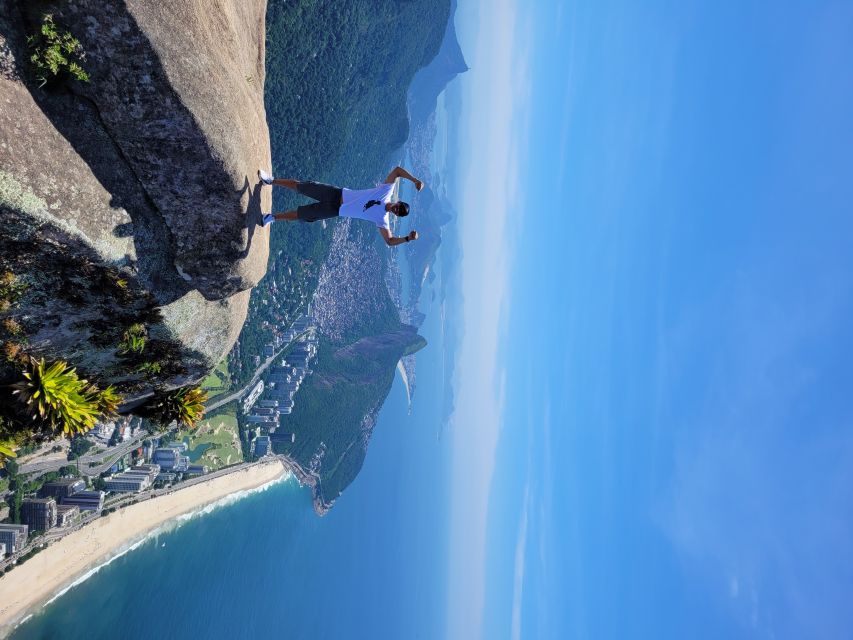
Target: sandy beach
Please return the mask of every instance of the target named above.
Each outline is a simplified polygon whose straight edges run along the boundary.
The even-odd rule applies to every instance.
[[[42,604],[74,582],[78,578],[141,539],[148,533],[178,516],[194,511],[237,492],[258,488],[281,477],[286,471],[279,459],[268,463],[256,465],[188,487],[154,499],[127,507],[102,518],[64,537],[0,578],[0,637],[7,635],[24,616],[37,610]]]

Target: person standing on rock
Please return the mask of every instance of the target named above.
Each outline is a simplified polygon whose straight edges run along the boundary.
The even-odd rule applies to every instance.
[[[425,184],[398,165],[389,173],[384,182],[371,189],[355,190],[337,187],[317,182],[288,179],[277,179],[263,170],[257,171],[262,184],[280,186],[288,188],[317,201],[283,213],[273,213],[264,215],[263,219],[264,227],[279,220],[314,222],[318,220],[336,217],[347,217],[367,220],[375,223],[380,234],[388,246],[394,246],[418,239],[418,233],[414,230],[402,237],[392,236],[389,213],[404,218],[409,212],[409,205],[404,202],[391,202],[394,184],[397,178],[405,178],[412,182],[419,192]]]

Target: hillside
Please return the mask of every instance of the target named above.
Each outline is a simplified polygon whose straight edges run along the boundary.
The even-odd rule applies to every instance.
[[[374,230],[353,220],[343,220],[334,226],[330,253],[320,273],[311,311],[311,320],[320,337],[318,357],[312,364],[313,373],[296,395],[296,406],[293,413],[282,420],[280,430],[297,435],[295,443],[275,447],[276,451],[287,454],[304,472],[303,480],[313,485],[315,508],[323,514],[354,478],[362,466],[378,413],[391,388],[398,360],[424,347],[426,342],[414,328],[400,322],[398,311],[391,301],[383,279],[375,277],[386,265],[386,256],[372,249],[371,240]]]
[[[399,359],[424,347],[426,342],[413,327],[403,325],[394,331],[364,337],[337,350],[327,341],[321,341],[314,373],[300,391],[295,409],[281,429],[297,435],[294,444],[273,444],[276,452],[285,454],[302,469],[302,481],[312,485],[315,510],[322,516],[357,475],[363,464],[371,435],[380,409],[392,386],[396,364]]]

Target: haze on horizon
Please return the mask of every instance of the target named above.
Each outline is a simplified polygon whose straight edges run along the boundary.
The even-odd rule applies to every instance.
[[[458,638],[684,638],[765,638],[842,637],[852,624],[849,608],[853,439],[849,396],[851,327],[851,148],[853,5],[829,1],[724,5],[708,1],[632,3],[627,1],[463,2],[455,19],[470,71],[457,80],[463,97],[457,191],[462,251],[463,338],[455,372],[446,636]]]

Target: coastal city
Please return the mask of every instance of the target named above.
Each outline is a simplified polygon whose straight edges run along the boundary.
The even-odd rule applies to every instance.
[[[320,270],[318,286],[309,298],[302,278],[294,278],[294,269],[273,263],[263,293],[252,300],[251,313],[257,314],[260,332],[242,334],[229,353],[200,386],[208,393],[205,421],[194,430],[182,430],[174,423],[165,430],[142,418],[133,416],[99,422],[87,434],[51,442],[33,451],[24,450],[17,460],[10,460],[0,477],[0,575],[74,530],[116,510],[277,455],[295,442],[296,434],[287,428],[287,419],[298,403],[298,392],[313,371],[312,366],[318,355],[319,335],[338,337],[350,330],[353,319],[378,311],[371,306],[380,298],[374,287],[387,288],[402,318],[406,315],[401,293],[401,277],[396,254],[388,255],[385,281],[374,282],[366,275],[380,267],[370,262],[356,244],[348,241],[351,230],[348,221],[334,226],[330,254]],[[414,356],[408,356],[398,364],[409,394],[414,390]],[[348,273],[346,278],[333,277],[340,272]]]
[[[221,476],[275,456],[274,444],[293,444],[296,435],[281,428],[282,421],[295,407],[297,393],[308,375],[317,353],[317,333],[306,313],[284,330],[277,330],[255,359],[258,366],[250,384],[234,390],[227,387],[208,402],[209,419],[195,432],[181,431],[174,423],[165,431],[138,416],[99,423],[86,434],[58,444],[53,442],[30,454],[8,462],[0,482],[0,574],[75,530],[116,510],[210,478]],[[197,443],[197,435],[219,420],[234,454],[222,455],[222,443]],[[236,428],[228,432],[224,424],[232,414]]]
[[[343,222],[331,230],[331,252],[319,270],[317,287],[309,295],[305,268],[311,266],[309,260],[290,266],[273,260],[269,276],[252,300],[250,312],[254,317],[227,354],[199,386],[207,395],[204,418],[192,428],[173,423],[165,427],[135,415],[99,421],[86,433],[22,449],[0,472],[0,576],[28,562],[63,539],[71,542],[77,532],[89,537],[96,521],[119,526],[108,516],[141,507],[165,517],[169,501],[181,495],[181,505],[194,500],[186,490],[194,487],[204,493],[217,481],[230,483],[216,495],[228,495],[247,482],[244,472],[250,471],[262,478],[275,478],[276,468],[294,475],[302,484],[315,482],[288,455],[297,439],[297,429],[288,427],[288,420],[298,406],[299,393],[316,369],[321,336],[337,340],[359,328],[352,324],[365,317],[377,317],[390,311],[381,305],[385,289],[391,295],[393,315],[408,319],[402,299],[402,279],[396,254],[366,257],[358,243],[350,242],[350,232],[362,233]],[[411,403],[414,386],[414,355],[397,363]],[[386,271],[375,260],[385,261],[391,276],[376,280],[369,276],[374,271]],[[46,554],[27,571],[43,571]],[[316,456],[323,456],[326,444],[321,442]]]

